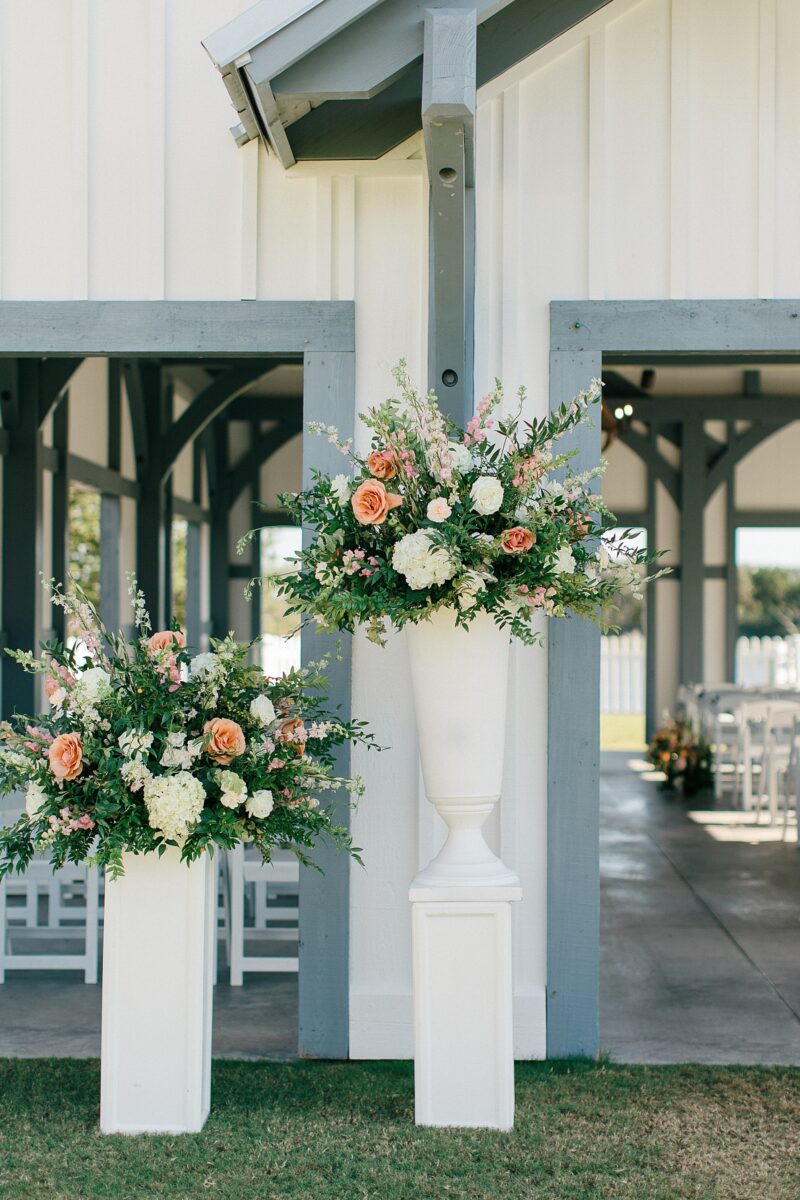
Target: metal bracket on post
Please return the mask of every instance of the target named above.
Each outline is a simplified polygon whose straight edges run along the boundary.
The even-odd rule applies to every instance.
[[[474,129],[476,102],[476,17],[473,9],[432,9],[425,12],[424,33],[422,116],[430,189],[429,228],[429,288],[428,367],[429,387],[437,391],[443,409],[455,422],[464,425],[473,412],[474,277],[475,267],[474,163]]]

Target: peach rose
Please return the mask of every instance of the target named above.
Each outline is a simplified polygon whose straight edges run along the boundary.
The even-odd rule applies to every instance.
[[[151,654],[155,654],[167,649],[175,651],[185,648],[186,644],[185,636],[182,631],[165,630],[154,633],[148,640],[148,649]]]
[[[397,462],[394,452],[390,450],[372,452],[367,459],[368,469],[373,476],[382,480],[391,480],[398,474]]]
[[[75,733],[64,733],[55,738],[47,751],[51,771],[58,781],[70,781],[76,778],[82,771],[83,762],[81,737]]]
[[[529,551],[536,541],[534,533],[530,530],[522,526],[516,526],[505,531],[501,538],[501,549],[508,554],[520,554]]]
[[[204,733],[210,736],[205,750],[213,760],[221,765],[227,765],[235,758],[244,753],[246,743],[244,734],[239,724],[232,720],[225,718],[212,718],[204,724]]]
[[[356,490],[351,499],[352,508],[357,521],[364,525],[373,525],[382,524],[390,510],[402,504],[402,496],[388,493],[383,483],[376,479],[370,479],[363,482]]]
[[[302,756],[305,752],[306,730],[301,718],[288,718],[282,722],[277,733],[277,738],[285,743],[290,743],[298,756]]]

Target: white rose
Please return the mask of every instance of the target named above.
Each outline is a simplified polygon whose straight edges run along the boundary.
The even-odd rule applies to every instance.
[[[276,713],[273,704],[266,695],[262,694],[256,697],[250,704],[249,709],[251,715],[260,725],[264,726],[268,725],[274,721],[276,717]]]
[[[575,568],[575,560],[571,550],[567,547],[562,547],[557,554],[554,565],[554,570],[557,575],[574,573]]]
[[[214,671],[219,660],[217,655],[213,653],[208,652],[199,654],[191,659],[189,667],[189,672],[192,676]]]
[[[271,812],[274,806],[273,796],[271,791],[267,789],[263,789],[255,792],[246,803],[246,810],[249,816],[258,819],[266,818]]]
[[[465,473],[473,468],[473,462],[472,455],[469,449],[461,443],[450,441],[449,446],[453,468],[460,473]]]
[[[38,815],[43,804],[47,799],[47,794],[43,788],[35,781],[30,781],[27,787],[25,797],[25,808],[27,815],[30,820],[34,820]]]
[[[111,684],[110,675],[100,667],[93,667],[83,672],[78,678],[77,685],[88,700],[98,700],[110,690]]]
[[[431,500],[427,507],[427,516],[429,520],[439,524],[444,521],[452,514],[452,509],[444,497],[438,497]]]
[[[341,507],[345,507],[349,501],[352,487],[351,481],[345,474],[337,474],[331,481],[331,490]]]
[[[233,809],[237,808],[247,796],[247,787],[245,781],[233,771],[227,770],[222,770],[215,774],[221,791],[221,803],[226,807]]]
[[[502,485],[497,478],[489,476],[481,476],[473,484],[470,491],[472,502],[472,510],[482,515],[491,515],[499,510],[503,502],[504,492]]]

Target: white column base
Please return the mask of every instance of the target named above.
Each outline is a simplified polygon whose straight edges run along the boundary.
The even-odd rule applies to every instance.
[[[521,899],[521,888],[496,886],[423,887],[415,880],[411,888],[413,943],[415,1041],[415,1118],[418,1125],[512,1129],[514,1118],[514,1072],[512,998],[511,902]]]
[[[103,963],[100,1131],[123,1134],[196,1132],[202,1129],[210,1108],[211,1042],[215,924],[214,860],[206,853],[188,868],[176,848],[169,848],[160,859],[157,854],[124,856],[124,876],[106,884]]]

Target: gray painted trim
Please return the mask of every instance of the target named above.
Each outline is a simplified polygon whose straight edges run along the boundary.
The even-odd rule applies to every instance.
[[[186,357],[210,355],[247,356],[303,354],[307,349],[347,351],[354,345],[354,303],[350,301],[0,301],[0,354],[34,357],[51,355],[82,356],[121,355],[131,357],[165,356]]]
[[[680,473],[659,451],[655,440],[644,435],[633,429],[626,429],[620,436],[620,441],[633,450],[662,484],[676,504],[679,504],[680,490]]]
[[[173,516],[181,518],[191,523],[201,525],[211,521],[211,512],[197,503],[178,496],[173,496],[172,504]]]
[[[800,510],[791,511],[783,510],[739,510],[734,507],[732,514],[732,521],[735,528],[742,527],[783,527],[792,528],[800,526]]]
[[[685,684],[702,681],[704,669],[704,525],[706,465],[701,418],[697,418],[683,422],[683,443],[681,457],[680,534],[681,579],[680,584],[680,626],[679,681]]]
[[[548,710],[547,1057],[596,1056],[599,1049],[599,750],[600,640],[599,630],[586,620],[576,617],[548,622],[548,652],[549,691]],[[550,354],[550,411],[586,387],[591,379],[601,375],[601,353],[594,351]],[[581,427],[569,441],[580,450],[573,467],[580,472],[597,464],[600,457],[600,419],[591,428]]]
[[[733,442],[708,471],[706,482],[705,499],[706,503],[710,500],[717,488],[730,477],[736,466],[740,462],[755,448],[783,427],[782,423],[766,425],[757,420],[749,429],[735,437]]]
[[[800,353],[800,300],[692,300],[610,301],[561,301],[551,303],[552,350],[575,352],[589,350],[632,353],[676,350],[724,354],[727,350],[740,352],[789,351]]]
[[[725,633],[726,679],[735,680],[736,657],[736,643],[738,636],[738,577],[735,552],[736,538],[735,512],[736,506],[736,471],[734,466],[730,471],[726,480],[726,495],[725,528],[726,550]],[[732,446],[736,437],[736,428],[734,420],[727,420],[726,425],[726,435],[728,447]]]
[[[659,718],[657,696],[658,596],[658,582],[653,582],[645,592],[646,650],[645,714],[645,733],[648,742],[657,727]],[[657,497],[656,478],[653,471],[647,470],[647,511],[645,525],[648,549],[655,549],[657,524]],[[654,451],[656,451],[661,426],[654,420],[650,425],[649,434]]]
[[[350,861],[348,856],[323,845],[313,854],[324,875],[310,869],[300,870],[300,901],[299,1042],[300,1054],[328,1058],[347,1058],[349,1042],[349,979]],[[347,354],[308,353],[305,358],[304,389],[304,420],[335,423],[344,439],[355,435],[355,355]],[[333,661],[328,672],[331,708],[338,706],[342,720],[348,720],[351,712],[351,638],[347,635],[334,636],[318,633],[312,622],[303,629],[301,646],[303,664],[336,651],[337,642],[341,647],[341,658]],[[303,451],[303,487],[310,486],[312,469],[334,473],[341,468],[341,456],[325,439],[305,437]],[[335,821],[349,828],[350,816],[347,804],[334,794],[332,800]],[[350,749],[344,745],[337,756],[337,772],[350,775]]]
[[[666,395],[649,397],[644,399],[629,398],[634,407],[634,419],[645,421],[657,419],[663,422],[678,422],[699,414],[706,420],[756,420],[767,423],[781,423],[800,418],[800,396],[781,396],[777,395],[748,397],[741,395],[715,396]],[[704,365],[695,358],[691,365],[696,367]],[[641,359],[637,358],[637,364],[645,359],[644,354]],[[714,440],[706,438],[709,443]]]

